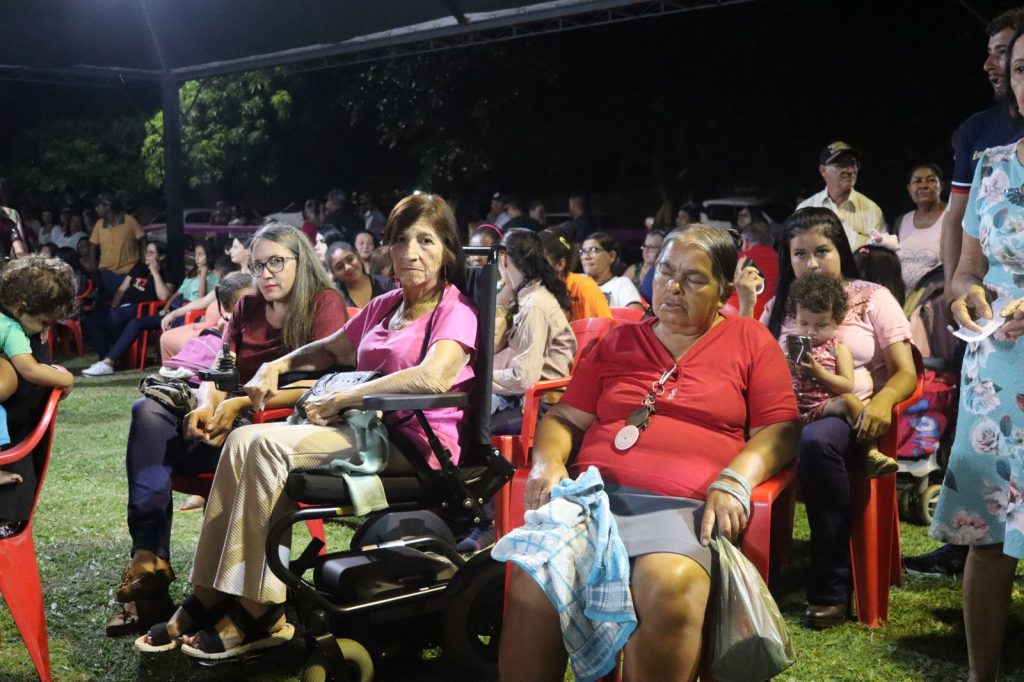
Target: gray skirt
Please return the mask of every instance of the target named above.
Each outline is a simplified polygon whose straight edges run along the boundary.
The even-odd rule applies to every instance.
[[[648,554],[659,553],[679,554],[695,561],[710,575],[712,563],[711,549],[700,544],[699,538],[704,506],[703,501],[661,495],[637,489],[606,484],[605,489],[609,497],[610,509],[615,519],[620,536],[631,559]]]

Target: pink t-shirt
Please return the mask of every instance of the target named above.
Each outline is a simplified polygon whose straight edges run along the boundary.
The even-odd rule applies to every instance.
[[[912,336],[909,322],[901,307],[889,290],[883,286],[860,280],[851,280],[846,285],[849,307],[843,322],[836,332],[836,339],[850,349],[854,365],[854,382],[853,393],[862,399],[868,399],[886,383],[888,376],[883,350],[894,343],[911,340]],[[784,348],[786,336],[796,333],[795,317],[789,313],[783,320],[779,341]],[[766,323],[776,302],[774,298],[765,309],[761,319]]]
[[[472,363],[477,339],[477,313],[472,301],[452,285],[448,285],[434,313],[422,316],[401,329],[388,330],[388,323],[401,301],[402,291],[398,289],[374,298],[344,326],[343,333],[357,349],[356,369],[362,371],[375,371],[388,374],[419,365],[428,322],[433,318],[429,344],[446,339],[458,342],[470,355],[470,362],[460,372],[451,391],[470,391],[474,375]],[[460,408],[437,408],[423,411],[425,416],[440,440],[451,451],[453,462],[458,463],[460,453],[459,427],[464,411]],[[399,411],[386,414],[385,423],[399,429],[427,458],[432,468],[439,468],[439,463],[429,447],[425,433],[411,411]]]

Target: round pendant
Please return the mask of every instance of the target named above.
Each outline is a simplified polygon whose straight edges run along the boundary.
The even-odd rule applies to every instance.
[[[635,426],[631,425],[626,425],[619,430],[614,439],[614,444],[617,450],[626,451],[632,447],[638,440],[641,431]]]

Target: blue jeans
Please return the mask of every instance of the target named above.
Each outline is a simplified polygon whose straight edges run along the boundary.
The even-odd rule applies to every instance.
[[[192,475],[215,472],[221,449],[198,441],[185,440],[180,433],[180,418],[151,398],[139,398],[133,405],[126,454],[128,489],[127,521],[132,540],[132,555],[139,549],[148,550],[167,560],[170,555],[170,541],[172,514],[171,478],[173,474]]]
[[[808,602],[817,605],[845,604],[851,595],[852,573],[849,551],[849,532],[850,528],[848,466],[858,452],[854,432],[844,418],[828,417],[803,426],[801,437],[798,472],[809,521],[811,536],[811,563],[807,591]]]
[[[108,309],[110,301],[116,291],[124,280],[127,275],[114,272],[111,270],[103,269],[98,271],[98,277],[97,283],[98,287],[98,294],[96,298],[96,305],[98,309]]]
[[[137,304],[126,304],[106,311],[97,310],[87,315],[83,320],[83,331],[96,349],[100,359],[108,358],[117,361],[130,349],[134,341],[143,331],[160,328],[161,316],[157,315],[136,318]]]

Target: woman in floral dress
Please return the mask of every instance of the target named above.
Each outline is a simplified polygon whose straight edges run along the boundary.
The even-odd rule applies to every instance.
[[[996,679],[1017,560],[1024,555],[1024,343],[1019,342],[1024,326],[1024,139],[1015,144],[987,149],[977,165],[965,215],[962,255],[953,280],[952,318],[971,330],[994,314],[989,303],[1000,297],[1011,300],[1002,313],[1010,318],[992,337],[968,344],[962,370],[958,424],[951,457],[930,532],[938,540],[970,547],[964,575],[964,616],[971,681]],[[1011,42],[1010,81],[1015,113],[1024,110],[1024,43],[1019,30]]]

